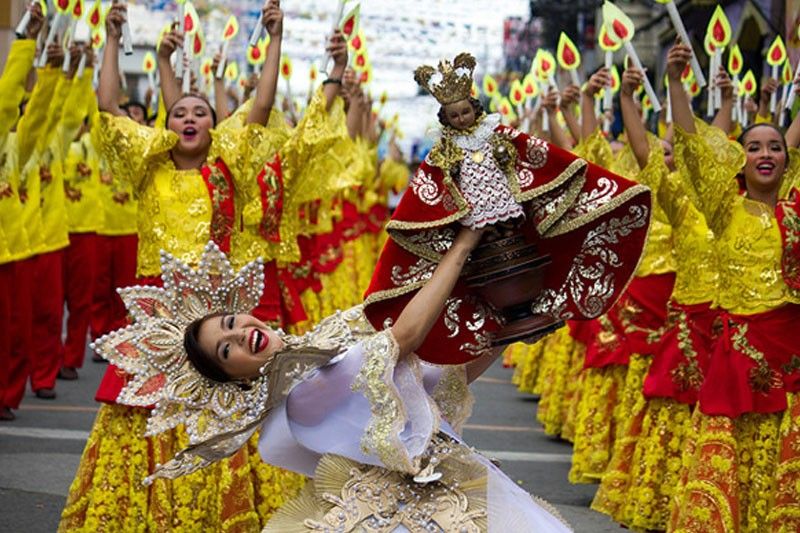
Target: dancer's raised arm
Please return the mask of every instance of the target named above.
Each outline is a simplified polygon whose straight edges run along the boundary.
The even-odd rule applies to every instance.
[[[399,346],[401,357],[413,352],[420,346],[427,336],[441,312],[445,302],[450,295],[471,252],[477,245],[482,235],[482,230],[474,230],[464,227],[460,231],[449,250],[442,259],[430,279],[415,295],[408,303],[400,314],[392,328],[392,332]]]

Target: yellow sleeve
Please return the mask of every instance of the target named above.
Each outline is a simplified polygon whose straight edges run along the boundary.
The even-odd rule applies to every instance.
[[[788,153],[788,164],[783,177],[779,193],[779,199],[787,199],[790,193],[793,188],[800,188],[800,150],[790,146]]]
[[[398,193],[407,187],[410,171],[404,162],[395,160],[389,157],[384,160],[380,166],[380,180],[382,184],[387,190],[391,190]]]
[[[280,152],[285,173],[292,179],[287,185],[287,194],[295,206],[310,201],[329,198],[341,185],[336,178],[343,174],[344,168],[343,161],[334,154],[342,153],[336,149],[337,144],[344,142],[347,135],[343,100],[339,97],[327,111],[325,97],[320,87],[310,103],[303,117]]]
[[[690,135],[677,125],[674,125],[675,136],[674,148],[676,168],[697,194],[698,209],[703,213],[711,229],[718,235],[723,231],[728,224],[732,204],[739,193],[739,188],[736,176],[745,163],[745,155],[743,149],[737,142],[729,140],[723,131],[710,126],[696,118],[696,133]]]
[[[60,136],[59,143],[60,156],[63,160],[72,141],[76,136],[89,109],[91,100],[96,100],[94,92],[91,85],[93,73],[93,69],[86,69],[83,74],[82,78],[73,80],[70,90],[63,107],[63,111],[57,133]]]
[[[153,156],[167,151],[173,147],[178,139],[174,132],[140,125],[126,116],[115,116],[105,112],[101,112],[95,115],[91,130],[93,142],[102,159],[105,160],[111,173],[115,178],[131,184],[138,193],[147,177],[146,170],[148,160]]]
[[[24,168],[28,160],[33,153],[39,139],[46,130],[50,108],[50,104],[59,81],[62,77],[59,69],[48,67],[38,70],[38,78],[25,112],[20,121],[17,128],[18,170]]]
[[[25,93],[25,83],[33,62],[35,51],[35,41],[30,39],[17,40],[12,43],[0,81],[0,93],[2,97],[0,101],[0,146],[4,144],[5,137],[18,119],[19,111],[19,105],[22,101]]]
[[[61,122],[62,117],[65,112],[65,104],[76,82],[74,79],[68,79],[64,76],[59,74],[59,77],[53,97],[49,104],[48,115],[46,121],[45,129],[39,137],[36,144],[36,149],[43,150],[49,146],[56,132],[56,129]]]
[[[613,162],[614,158],[610,144],[598,127],[594,133],[579,143],[572,151],[580,157],[605,168],[609,168]]]

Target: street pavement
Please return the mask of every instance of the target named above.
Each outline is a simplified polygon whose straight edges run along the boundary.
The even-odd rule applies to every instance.
[[[0,422],[0,532],[52,532],[56,530],[62,508],[97,410],[93,396],[106,365],[92,362],[88,353],[78,381],[57,383],[58,399],[49,401],[40,400],[28,392],[14,422]],[[519,393],[510,382],[512,370],[503,368],[499,362],[472,386],[476,400],[473,415],[465,429],[464,436],[468,443],[489,456],[500,460],[502,469],[529,492],[554,504],[578,533],[607,533],[620,531],[619,527],[606,517],[588,509],[596,487],[570,485],[567,481],[571,449],[569,444],[546,436],[535,420],[536,398]]]

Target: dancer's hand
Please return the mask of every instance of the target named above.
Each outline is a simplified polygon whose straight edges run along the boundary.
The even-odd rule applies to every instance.
[[[30,14],[30,18],[26,30],[26,37],[29,39],[35,40],[42,28],[44,23],[44,16],[40,4],[37,2],[27,7]]]
[[[644,75],[641,70],[634,68],[628,68],[623,73],[620,91],[622,96],[631,97],[642,84],[644,79]]]
[[[280,4],[279,0],[270,0],[264,7],[262,10],[262,16],[263,24],[267,32],[271,39],[282,38],[283,20],[284,13],[280,8]]]
[[[611,86],[612,81],[609,69],[603,67],[593,74],[586,85],[584,92],[586,95],[593,97],[604,89]]]
[[[678,42],[668,51],[666,72],[670,81],[680,81],[682,75],[692,56],[692,49],[688,46],[680,42]]]
[[[122,34],[122,27],[127,19],[127,8],[126,4],[120,3],[113,3],[106,16],[106,30],[109,41],[118,42]]]

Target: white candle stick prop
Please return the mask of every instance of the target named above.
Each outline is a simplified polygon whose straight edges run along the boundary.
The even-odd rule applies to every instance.
[[[771,67],[771,78],[779,81],[779,67],[781,67],[786,60],[787,54],[783,41],[780,35],[777,35],[767,51],[766,61]],[[777,104],[777,91],[772,93],[770,100],[770,112],[774,115]]]
[[[772,92],[770,99],[770,113],[774,114],[776,112],[777,102],[777,89]],[[771,68],[771,78],[777,80],[778,78],[778,66],[774,64]]]
[[[183,51],[175,51],[175,72],[176,78],[183,78]],[[184,2],[180,1],[178,4],[178,30],[185,33],[185,15]]]
[[[77,71],[77,78],[79,79],[83,77],[85,70],[87,58],[86,52],[82,52]]]
[[[612,109],[613,95],[610,84],[605,88],[603,102],[603,111],[608,111]],[[613,63],[613,51],[607,50],[605,53],[605,61],[604,65],[608,72],[610,77]]]
[[[669,90],[667,90],[666,105],[666,113],[665,120],[666,124],[671,124],[673,121],[671,99]],[[656,104],[656,102],[653,102],[654,107]]]
[[[735,74],[733,77],[733,82],[735,102],[732,108],[732,114],[731,118],[733,122],[738,122],[741,103],[741,97],[739,87],[740,84],[739,79],[739,75]]]
[[[232,15],[228,20],[223,31],[223,42],[221,52],[221,57],[214,76],[218,79],[222,79],[224,76],[228,51],[230,42],[238,33],[239,28],[238,21],[235,16]]]
[[[47,62],[48,57],[47,50],[48,46],[53,42],[61,24],[62,18],[63,18],[60,12],[54,16],[42,49],[37,65],[40,68],[44,67]]]
[[[122,35],[123,51],[125,55],[133,55],[133,48],[132,37],[129,23],[126,15],[126,18],[122,25],[121,32],[122,30]],[[127,1],[122,3],[127,4]]]
[[[216,79],[222,79],[224,75],[229,44],[228,40],[223,42],[220,54],[220,58],[215,74]]]
[[[65,55],[62,70],[66,74],[69,70],[71,59],[71,53],[70,49],[74,41],[74,33],[76,28],[77,22],[76,18],[72,18],[69,22],[67,33],[68,37],[65,43],[64,50]]]
[[[337,11],[333,26],[333,31],[336,31],[338,28],[342,18],[344,15],[344,11],[346,0],[339,0]],[[332,59],[331,55],[328,52],[323,63],[323,67],[322,72],[329,73],[329,64]]]
[[[794,82],[800,75],[800,63],[799,61],[794,73],[794,78],[792,84],[792,90],[790,90],[787,101],[786,100],[785,109],[790,112],[794,104],[795,96],[796,98],[796,93],[794,89]]]
[[[673,1],[670,1],[665,4],[667,9],[668,14],[676,31],[680,37],[684,44],[691,47],[691,41],[689,37],[679,13]],[[693,50],[690,62],[691,67],[700,88],[704,87],[707,83],[705,79],[701,67]],[[658,105],[656,100],[653,101],[654,106]]]
[[[258,45],[258,42],[262,34],[263,30],[263,14],[259,16],[257,23],[252,32],[249,39],[248,43],[250,47],[254,47]]]
[[[23,39],[26,35],[27,28],[31,18],[30,9],[26,9],[26,10],[23,16],[15,29],[16,36]],[[32,7],[36,4],[36,0],[35,0],[29,5]]]
[[[187,94],[191,91],[191,80],[192,60],[188,55],[184,55],[183,60],[185,62],[184,67],[182,82],[182,93]]]
[[[595,117],[599,117],[600,116],[602,112],[602,107],[601,109],[602,102],[601,98],[597,97],[596,96],[594,104],[594,109]]]
[[[722,64],[722,48],[717,48],[715,55],[715,69],[712,73],[711,80],[714,80],[720,67]],[[714,109],[720,109],[722,104],[722,97],[721,88],[714,82]]]
[[[716,52],[709,57],[709,83],[707,91],[707,108],[706,115],[708,119],[714,116],[715,104],[715,86],[716,86],[714,74],[717,68],[716,62],[717,58]]]
[[[625,41],[624,46],[627,54],[636,69],[640,70],[644,75],[643,83],[646,94],[648,95],[653,105],[654,111],[658,113],[661,109],[661,106],[650,82],[634,48],[630,41]]]

